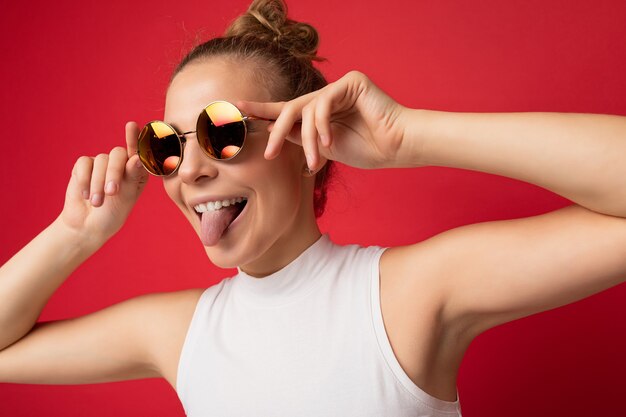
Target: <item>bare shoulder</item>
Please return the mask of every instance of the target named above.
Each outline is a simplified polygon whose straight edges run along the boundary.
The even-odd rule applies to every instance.
[[[399,363],[409,378],[422,390],[439,399],[451,401],[456,400],[456,378],[462,355],[471,341],[462,339],[444,324],[442,313],[446,300],[442,284],[441,257],[434,254],[441,248],[433,248],[433,240],[426,240],[412,245],[391,247],[384,252],[380,260],[380,303],[385,329],[394,354]]]
[[[447,392],[452,396],[452,381],[468,346],[477,335],[494,326],[570,303],[623,282],[626,269],[626,219],[598,213],[574,204],[557,210],[529,217],[481,222],[450,229],[415,244],[387,249],[380,261],[381,287],[381,307],[390,341],[400,361],[407,364],[406,373],[414,372],[414,381],[436,385],[430,392]]]
[[[442,291],[442,284],[441,245],[434,245],[432,238],[411,245],[391,247],[386,250],[380,258],[381,301],[388,301],[388,305],[395,304],[397,309],[414,322],[421,319],[428,326],[434,328],[439,322],[440,311],[445,301],[446,294]]]
[[[147,295],[145,301],[144,315],[143,319],[147,325],[151,327],[150,336],[150,350],[156,368],[161,376],[169,382],[172,387],[176,389],[176,378],[179,359],[187,332],[197,304],[201,295],[205,291],[204,287],[170,292],[156,293]]]

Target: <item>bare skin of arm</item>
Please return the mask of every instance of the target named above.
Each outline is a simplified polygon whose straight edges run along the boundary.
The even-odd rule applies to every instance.
[[[485,171],[528,181],[562,194],[580,205],[529,218],[481,223],[449,230],[418,244],[389,249],[381,260],[381,300],[391,342],[401,364],[416,383],[439,398],[452,399],[458,363],[471,339],[489,327],[577,300],[623,281],[626,268],[623,249],[626,238],[624,192],[612,192],[623,185],[623,167],[617,163],[616,153],[624,154],[624,118],[585,116],[579,124],[565,123],[560,116],[516,117],[510,114],[490,116],[489,120],[464,116],[438,123],[435,112],[403,109],[378,90],[364,75],[354,72],[326,88],[285,104],[260,105],[251,112],[263,117],[277,117],[284,106],[288,109],[273,126],[266,157],[274,157],[297,119],[302,119],[303,136],[292,139],[303,146],[313,170],[327,157],[364,168],[419,166],[432,164]],[[168,311],[158,313],[165,297],[175,311],[170,311],[179,329],[190,320],[192,303],[200,295],[197,289],[181,295],[145,295],[83,317],[33,326],[44,304],[72,270],[96,250],[120,228],[145,182],[135,169],[136,127],[131,124],[127,157],[119,150],[76,166],[65,200],[72,203],[63,216],[63,228],[38,237],[0,269],[0,297],[19,300],[0,311],[0,322],[9,326],[0,339],[6,345],[0,353],[0,381],[58,381],[76,383],[140,378],[175,374],[158,359],[164,355],[153,346],[179,353],[182,335],[174,336],[175,344],[146,324],[148,316],[166,320]],[[100,194],[111,177],[119,186],[103,203],[97,197],[90,206],[79,200],[84,188]],[[336,120],[330,130],[333,105],[340,108],[343,120]],[[524,127],[536,138],[546,137],[545,141],[525,142]],[[562,169],[578,172],[585,180],[579,183]],[[460,144],[471,145],[476,151],[463,152]],[[585,151],[593,154],[593,162],[584,162]],[[505,137],[511,142],[504,147],[497,137]],[[561,171],[549,164],[560,160]],[[592,132],[600,142],[589,142]],[[26,366],[17,373],[16,362]],[[62,256],[52,256],[62,247]]]
[[[137,164],[136,145],[138,130],[134,121],[126,125],[127,149],[118,146],[108,154],[100,154],[94,158],[83,156],[76,161],[68,186],[63,211],[53,222],[0,268],[0,382],[56,384],[78,384],[164,376],[174,387],[176,371],[165,358],[178,357],[193,309],[202,289],[193,289],[169,293],[147,294],[132,298],[84,316],[70,319],[35,323],[49,298],[78,266],[96,252],[121,228],[146,183],[148,174]],[[115,187],[105,190],[105,184],[111,181]]]
[[[144,294],[118,303],[92,313],[75,318],[37,323],[26,335],[13,344],[0,351],[0,382],[46,384],[81,384],[110,382],[126,380],[164,377],[175,390],[177,369],[169,358],[179,358],[186,331],[198,299],[204,289],[191,289],[173,292]]]
[[[457,371],[467,347],[476,336],[488,329],[507,322],[574,302],[623,282],[626,277],[626,166],[623,162],[626,151],[626,117],[600,114],[526,113],[456,113],[421,110],[406,110],[408,121],[398,161],[404,166],[444,166],[481,171],[525,181],[552,191],[577,203],[555,211],[527,218],[477,223],[446,231],[417,244],[389,249],[381,263],[381,274],[387,274],[395,305],[389,310],[415,311],[430,303],[435,318],[424,332],[432,335],[432,344],[418,347],[425,352],[405,356],[427,359],[428,366],[419,366],[414,379],[442,398],[453,399]],[[415,295],[426,290],[430,298],[418,308]],[[406,320],[405,328],[415,327],[414,320]]]
[[[497,325],[574,302],[623,282],[626,278],[626,219],[597,213],[576,204],[547,213],[525,218],[484,222],[462,226],[446,231],[415,244],[387,249],[381,260],[381,306],[386,313],[385,322],[394,350],[402,366],[415,383],[434,396],[454,401],[457,373],[466,350],[473,339],[481,333]]]
[[[396,103],[362,73],[352,71],[337,81],[317,91],[287,102],[269,103],[241,102],[244,110],[263,117],[278,119],[271,127],[266,158],[275,158],[285,140],[302,145],[311,169],[318,169],[328,159],[363,168],[384,168],[438,166],[475,170],[529,182],[561,195],[576,204],[552,212],[526,218],[478,223],[452,229],[415,244],[387,249],[381,259],[381,304],[387,333],[400,364],[415,383],[434,396],[448,400],[456,399],[455,385],[458,368],[467,347],[478,334],[499,324],[576,301],[626,280],[626,132],[626,117],[600,114],[532,113],[458,113],[406,108]]]

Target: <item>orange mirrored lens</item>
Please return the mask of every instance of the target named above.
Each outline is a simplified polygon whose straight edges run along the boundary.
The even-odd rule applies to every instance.
[[[229,159],[233,157],[241,150],[246,134],[246,128],[242,114],[233,104],[223,101],[217,101],[207,106],[200,115],[197,126],[197,133],[199,142],[210,156],[215,159]]]
[[[145,125],[139,136],[138,145],[138,150],[139,156],[144,166],[151,174],[162,176],[169,175],[175,171],[179,165],[182,153],[182,145],[174,129],[165,123],[160,121],[154,121]]]
[[[243,117],[239,110],[232,104],[228,102],[219,101],[210,104],[205,110],[205,111],[216,127],[220,127],[232,123],[241,122],[243,119]]]

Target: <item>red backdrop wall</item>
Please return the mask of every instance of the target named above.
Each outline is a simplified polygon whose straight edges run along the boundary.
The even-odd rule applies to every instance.
[[[220,34],[231,19],[245,10],[249,1],[74,1],[58,2],[16,2],[4,5],[0,20],[0,120],[3,127],[1,173],[0,260],[2,264],[59,215],[73,163],[81,154],[94,156],[124,143],[124,124],[128,119],[143,123],[162,116],[166,82],[172,68],[193,43],[196,32],[203,39]],[[330,59],[320,67],[332,81],[351,69],[362,70],[393,97],[407,106],[452,111],[549,111],[626,114],[626,3],[622,0],[426,1],[290,0],[291,17],[312,23],[319,29],[322,41],[320,53]],[[582,301],[497,327],[478,337],[469,349],[460,371],[459,392],[465,416],[619,415],[626,361],[625,286],[621,285]],[[443,167],[425,167],[416,169],[365,171],[342,167],[321,225],[335,242],[390,246],[420,241],[448,229],[474,222],[530,216],[560,208],[572,202],[536,186],[500,176]],[[194,232],[167,197],[160,181],[152,178],[124,228],[82,266],[53,295],[39,320],[55,320],[86,314],[143,293],[209,286],[234,273],[212,266]],[[163,379],[150,379],[90,385],[46,385],[0,384],[0,415],[23,416],[183,416],[183,411],[175,393]],[[143,238],[145,230],[157,227],[168,242]]]

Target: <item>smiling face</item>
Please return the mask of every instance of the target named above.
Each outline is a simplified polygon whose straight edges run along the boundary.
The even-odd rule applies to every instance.
[[[268,137],[267,121],[248,121],[248,132],[243,148],[236,157],[228,161],[211,160],[200,148],[195,133],[187,134],[182,161],[177,173],[163,179],[166,192],[187,218],[199,237],[204,236],[205,251],[213,263],[224,268],[240,267],[252,276],[262,276],[282,268],[320,236],[314,216],[312,199],[314,179],[302,174],[306,164],[301,146],[286,141],[279,156],[272,160],[266,160],[263,156]],[[195,131],[198,116],[208,103],[219,99],[235,103],[239,100],[260,101],[271,101],[272,97],[265,87],[254,82],[249,72],[250,65],[217,58],[208,61],[191,63],[174,77],[167,92],[164,119],[180,132]],[[239,197],[247,198],[247,204],[231,224],[229,216],[206,212],[203,229],[201,215],[193,208],[199,203],[220,200],[228,200]],[[214,231],[229,224],[221,236]]]

